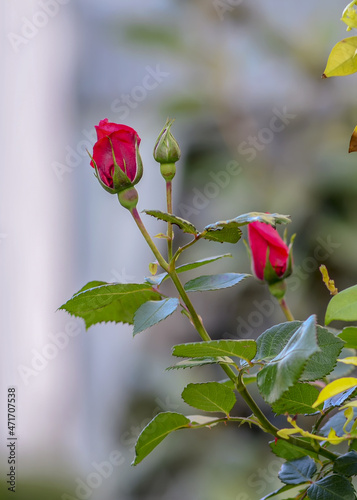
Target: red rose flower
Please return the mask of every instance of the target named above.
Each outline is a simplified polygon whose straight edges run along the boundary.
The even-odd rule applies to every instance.
[[[292,261],[291,252],[291,245],[289,246],[284,242],[278,233],[278,231],[268,224],[260,222],[253,222],[248,225],[248,236],[252,257],[252,266],[255,276],[260,280],[266,281],[270,284],[281,280],[291,274]]]
[[[142,164],[138,148],[141,140],[135,130],[125,125],[117,124],[108,122],[108,118],[100,121],[96,127],[98,141],[94,144],[91,166],[96,169],[96,174],[103,187],[108,191],[112,193],[117,193],[132,186],[138,182],[142,175]]]

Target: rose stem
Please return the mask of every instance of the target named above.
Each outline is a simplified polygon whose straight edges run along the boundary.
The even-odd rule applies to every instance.
[[[168,238],[167,242],[168,246],[168,260],[169,262],[172,260],[172,256],[173,236],[172,223],[168,221],[168,229],[167,234]],[[167,208],[167,212],[172,215],[172,181],[166,181],[166,188]]]
[[[294,321],[294,318],[284,298],[283,298],[279,300],[279,304],[284,314],[288,321]]]
[[[169,266],[157,248],[146,229],[136,208],[130,209],[130,211],[139,229],[147,243],[152,251],[158,262],[161,267],[167,272],[169,271]]]

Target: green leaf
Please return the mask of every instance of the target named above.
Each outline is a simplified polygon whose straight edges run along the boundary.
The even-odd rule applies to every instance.
[[[205,230],[209,229],[213,229],[224,226],[224,225],[234,223],[239,226],[243,226],[248,224],[252,222],[263,222],[273,226],[274,228],[278,223],[285,224],[292,222],[288,216],[275,213],[271,214],[258,212],[251,212],[249,213],[243,214],[232,219],[225,221],[219,221],[213,224],[211,224],[205,227]]]
[[[236,401],[235,393],[227,387],[217,382],[209,382],[205,383],[195,384],[191,383],[184,389],[181,396],[185,402],[195,408],[209,412],[222,412],[228,416]]]
[[[135,448],[136,455],[132,465],[136,465],[142,461],[167,435],[176,430],[191,426],[190,420],[183,415],[178,413],[168,412],[158,413],[154,418],[142,431],[138,438]]]
[[[239,241],[242,233],[239,227],[243,226],[255,221],[264,222],[275,227],[277,223],[289,223],[290,221],[288,216],[277,214],[268,214],[257,212],[253,212],[244,214],[232,219],[224,221],[219,221],[213,224],[206,226],[202,234],[205,239],[209,239],[214,241],[235,243]]]
[[[256,360],[262,360],[269,361],[276,357],[283,349],[294,334],[299,329],[302,324],[300,321],[292,321],[276,325],[270,328],[258,337],[257,342],[257,351]]]
[[[223,223],[218,223],[213,227],[212,225],[205,227],[205,229],[202,233],[203,238],[205,239],[222,243],[225,242],[232,243],[236,243],[241,239],[242,233],[238,226],[235,222],[221,222]]]
[[[163,320],[172,314],[177,308],[179,304],[179,300],[176,298],[169,298],[159,301],[148,301],[143,304],[139,307],[135,313],[134,318],[134,328],[133,335],[141,332],[149,328]]]
[[[244,214],[232,219],[240,225],[244,225],[248,224],[252,222],[263,222],[273,226],[274,228],[278,224],[287,224],[291,222],[289,215],[283,215],[275,213],[272,214],[256,212],[249,212],[251,213]]]
[[[318,397],[319,391],[317,388],[307,383],[298,383],[286,391],[280,399],[272,405],[273,411],[277,414],[281,414],[288,413],[292,415],[299,414],[311,414],[316,413],[316,409],[312,407],[312,405]]]
[[[322,435],[327,437],[332,428],[336,432],[337,436],[343,436],[345,432],[344,432],[343,428],[346,423],[346,418],[344,415],[344,411],[340,411],[328,420],[321,429],[320,432]],[[346,432],[350,432],[353,422],[349,422],[346,427]],[[354,408],[354,419],[357,419],[357,408]]]
[[[167,222],[177,225],[183,232],[191,234],[197,234],[198,231],[193,224],[186,220],[171,214],[160,211],[154,210],[144,210],[145,213],[158,219]]]
[[[307,455],[312,456],[310,457],[318,459],[318,454],[316,453],[305,450],[297,446],[293,445],[287,441],[283,439],[278,439],[277,442],[273,441],[269,442],[269,445],[273,453],[279,457],[288,460],[292,460],[303,457]],[[305,438],[299,438],[301,439],[310,442],[310,440]]]
[[[317,340],[320,351],[311,356],[306,365],[300,380],[305,381],[315,381],[324,378],[332,372],[337,363],[337,358],[341,352],[344,345],[343,341],[342,341],[327,329],[317,325]]]
[[[167,368],[166,370],[192,368],[198,366],[202,366],[210,364],[235,364],[231,358],[224,356],[225,357],[220,356],[221,357],[206,357],[190,359],[185,360],[181,361],[174,365]]]
[[[184,289],[188,292],[201,291],[210,291],[222,289],[230,287],[235,285],[242,281],[245,277],[250,276],[249,274],[227,273],[222,274],[202,276],[189,281],[184,285]]]
[[[73,295],[78,295],[78,294],[87,290],[93,288],[103,285],[107,285],[108,283],[101,281],[92,281],[90,282],[89,282],[84,286],[76,293]]]
[[[322,479],[318,481],[308,488],[307,492],[309,500],[355,500],[355,494],[354,489],[349,480],[339,475],[333,474],[334,475],[327,476]]]
[[[144,303],[150,300],[161,300],[161,295],[153,290],[149,284],[125,284],[115,283],[91,282],[83,288],[68,301],[58,309],[65,310],[73,315],[84,319],[87,329],[94,324],[102,322],[119,322],[133,324],[135,311]],[[94,283],[96,286],[87,288]],[[97,283],[101,284],[97,286]]]
[[[325,78],[336,76],[346,76],[355,73],[357,70],[357,37],[353,36],[342,40],[334,46],[329,56],[325,70],[322,76]]]
[[[176,268],[176,271],[179,273],[191,270],[216,261],[224,257],[233,257],[228,253],[203,259],[190,263],[184,264]],[[168,276],[167,272],[161,274],[145,278],[145,280],[151,284],[156,285],[160,285]]]
[[[348,477],[353,476],[357,474],[357,451],[351,451],[339,457],[338,457],[334,463],[333,470],[335,472]]]
[[[337,336],[344,341],[345,341],[344,347],[347,348],[353,349],[357,349],[357,327],[347,327],[342,330],[342,332]]]
[[[315,462],[311,457],[306,456],[301,458],[300,458],[284,463],[281,468],[279,472],[278,476],[281,481],[286,484],[292,484],[296,485],[304,483],[309,482],[317,470]]]
[[[264,367],[257,375],[257,382],[259,390],[266,401],[271,404],[278,400],[290,387],[296,383],[301,375],[308,360],[314,353],[319,351],[317,340],[317,332],[315,321],[315,316],[310,316],[296,331],[285,346],[283,350]]]
[[[343,342],[327,329],[317,325],[317,340],[320,351],[316,352],[307,362],[303,372],[300,378],[303,381],[313,381],[327,376],[333,369],[337,362],[337,358],[344,346]],[[278,355],[292,337],[301,326],[303,322],[297,321],[292,321],[273,326],[257,338],[257,354],[256,359],[269,361]]]
[[[213,341],[190,343],[177,345],[173,347],[173,356],[182,357],[200,358],[208,356],[208,357],[233,356],[241,358],[249,362],[255,356],[256,350],[256,344],[254,340],[221,340],[219,341]]]
[[[326,312],[325,321],[327,326],[331,321],[335,320],[350,321],[357,321],[357,284],[338,293],[337,295],[333,296],[328,305]],[[356,60],[357,63],[357,57]]]

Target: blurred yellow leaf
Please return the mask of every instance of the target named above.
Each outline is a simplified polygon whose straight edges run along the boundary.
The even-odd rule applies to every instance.
[[[344,426],[343,425],[343,430],[346,434],[347,432],[347,427],[349,423],[353,420],[354,416],[354,411],[352,407],[348,407],[344,412],[344,416],[346,417],[346,422]]]
[[[354,7],[356,4],[357,6],[357,0],[354,0],[348,4],[344,10],[342,16],[341,20],[347,24],[347,31],[349,31],[353,28],[357,28],[357,13]]]
[[[354,401],[350,401],[341,407],[341,409],[352,408],[357,408],[357,400],[352,400]]]
[[[331,428],[331,429],[328,435],[327,440],[329,442],[336,445],[341,443],[341,442],[345,440],[342,436],[342,438],[338,437],[334,429]]]
[[[351,377],[344,378],[338,379],[325,386],[320,393],[316,401],[312,406],[315,408],[328,399],[340,393],[357,385],[357,378]]]
[[[351,137],[349,148],[349,153],[357,151],[357,126],[356,126]]]
[[[352,364],[356,366],[357,366],[357,356],[350,356],[352,357],[348,357],[341,359],[337,359],[337,361],[347,364]]]
[[[328,59],[327,65],[322,76],[324,78],[335,76],[345,76],[357,72],[357,36],[353,36],[342,40],[335,45],[332,50]]]
[[[282,429],[277,432],[278,436],[284,439],[289,439],[289,436],[298,432],[295,428],[285,428],[283,429]]]

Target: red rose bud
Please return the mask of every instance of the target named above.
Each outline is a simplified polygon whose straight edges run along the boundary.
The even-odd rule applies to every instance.
[[[181,155],[180,149],[176,140],[172,134],[170,130],[174,120],[170,120],[168,119],[156,142],[153,154],[154,158],[161,166],[160,170],[162,175],[167,181],[172,180],[175,175],[176,171],[175,162],[178,161]]]
[[[289,247],[278,233],[278,231],[268,224],[260,222],[253,222],[248,225],[248,236],[251,252],[253,272],[258,279],[266,282],[271,285],[283,280],[291,274],[292,270],[292,248],[293,238],[292,238]]]
[[[141,140],[135,130],[125,125],[117,124],[108,122],[108,118],[100,121],[96,129],[98,139],[93,148],[93,156],[91,156],[91,166],[95,169],[97,178],[104,189],[113,194],[118,193],[123,190],[130,188],[140,180],[142,176],[143,170],[141,158],[139,152],[139,145]]]

